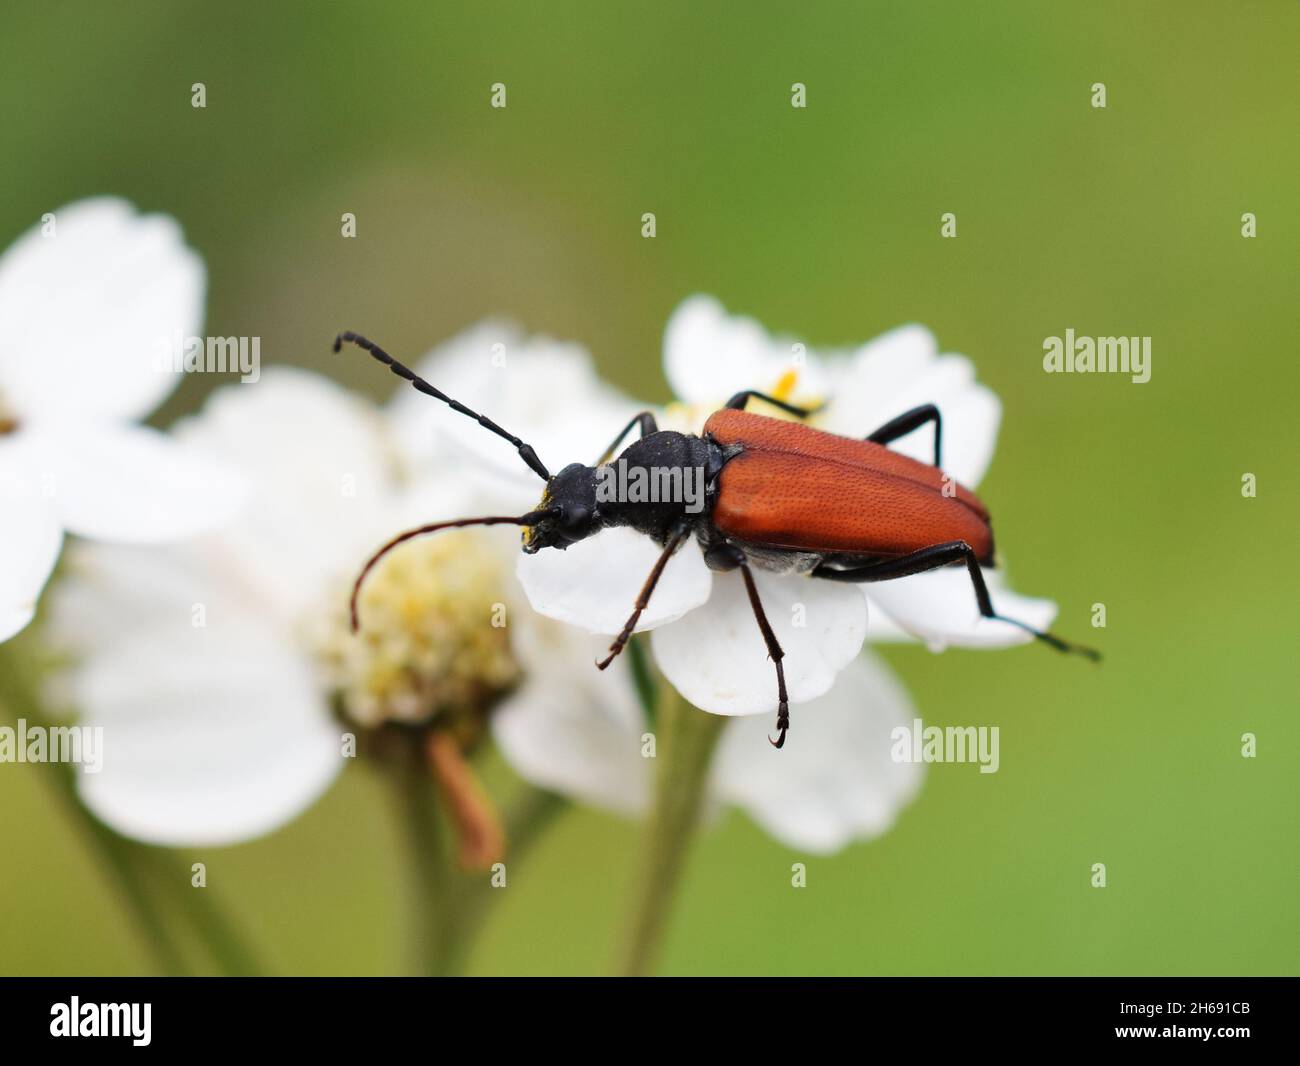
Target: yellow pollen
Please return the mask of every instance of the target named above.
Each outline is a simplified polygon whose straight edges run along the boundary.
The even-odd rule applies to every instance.
[[[772,390],[772,396],[784,402],[789,402],[797,384],[798,374],[797,369],[792,367],[783,372]]]
[[[314,643],[328,682],[344,714],[362,726],[373,727],[392,720],[411,724],[437,720],[449,725],[480,724],[493,705],[519,682],[520,670],[512,655],[504,614],[503,559],[477,535],[451,533],[412,542],[393,551],[370,574],[359,598],[360,633],[352,635],[347,622],[347,585],[341,583],[331,596],[331,616]]]

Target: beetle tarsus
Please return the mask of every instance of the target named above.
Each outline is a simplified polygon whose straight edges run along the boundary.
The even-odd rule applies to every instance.
[[[784,653],[766,616],[751,569],[743,553],[737,553],[736,564],[741,572],[754,615],[767,648],[769,660],[774,664],[777,682],[778,698],[777,739],[767,738],[777,750],[783,747],[789,727],[789,703],[783,665]]]
[[[1072,653],[1081,655],[1093,662],[1100,662],[1103,658],[1099,651],[1090,647],[1066,641],[1049,632],[1035,630],[1011,619],[998,615],[999,620],[1008,621],[1020,626],[1033,634],[1035,638],[1047,644],[1060,652],[1068,654]]]
[[[775,740],[768,736],[769,742],[775,749],[781,749],[784,745],[789,727],[789,711],[787,703],[782,702],[779,708],[777,722],[778,737]]]
[[[1023,622],[997,613],[987,615],[987,617],[1014,625],[1030,634],[1036,639],[1048,645],[1057,651],[1066,654],[1079,654],[1094,662],[1101,662],[1102,656],[1099,651],[1090,647],[1067,641],[1048,631],[1041,631]]]

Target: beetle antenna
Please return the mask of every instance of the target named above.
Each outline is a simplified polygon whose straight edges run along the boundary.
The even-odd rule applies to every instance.
[[[396,536],[381,546],[367,561],[354,581],[349,604],[350,624],[352,633],[359,632],[358,598],[364,581],[376,564],[394,548],[414,538],[446,529],[478,525],[510,524],[524,526],[532,525],[543,518],[554,514],[554,510],[544,509],[529,512],[521,516],[493,516],[459,519],[429,524],[408,530]]]
[[[337,353],[345,342],[354,344],[364,350],[398,376],[407,381],[418,391],[441,401],[459,413],[474,419],[482,426],[514,445],[523,461],[545,481],[550,481],[550,474],[532,447],[508,432],[491,420],[445,394],[363,336],[350,331],[344,331],[336,336],[332,350]]]

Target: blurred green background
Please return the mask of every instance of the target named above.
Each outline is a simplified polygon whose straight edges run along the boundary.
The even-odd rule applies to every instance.
[[[884,839],[810,864],[807,890],[789,888],[791,853],[733,812],[696,849],[661,968],[668,973],[1295,973],[1300,952],[1295,572],[1290,559],[1300,515],[1294,480],[1300,145],[1300,7],[1293,3],[691,4],[273,3],[6,4],[0,51],[0,244],[70,199],[110,192],[176,216],[210,268],[208,334],[261,336],[263,361],[308,364],[379,397],[390,383],[361,360],[331,361],[327,342],[341,326],[371,331],[396,352],[419,353],[487,313],[509,312],[533,329],[585,342],[610,378],[652,400],[668,397],[659,367],[662,327],[676,303],[697,290],[815,344],[858,342],[906,320],[926,322],[946,349],[968,353],[1005,405],[1000,447],[983,489],[1019,589],[1061,602],[1060,632],[1097,640],[1109,658],[1099,670],[1030,647],[997,654],[886,652],[930,723],[1002,723],[1002,770],[933,766],[920,797]],[[401,963],[402,859],[381,783],[358,766],[302,819],[267,840],[203,854],[211,882],[280,972],[391,972]],[[142,973],[152,968],[101,870],[34,774],[0,766],[0,971]],[[547,835],[487,925],[475,973],[586,973],[606,968],[637,851],[634,824],[579,809]],[[1042,339],[1072,326],[1080,333],[1152,335],[1152,381],[1043,374]],[[195,408],[219,378],[186,380],[157,422]],[[959,239],[939,239],[939,215],[957,213]],[[342,212],[358,215],[359,240],[339,239]],[[489,109],[489,85],[507,83],[509,108]],[[1109,888],[1089,888],[1091,863],[1107,863]],[[1089,629],[1093,602],[1107,603],[1108,629]],[[658,214],[658,238],[640,238],[642,212]],[[789,106],[793,81],[808,85],[807,110]],[[1244,731],[1259,735],[1259,758],[1240,757]],[[1241,498],[1241,473],[1258,475],[1258,499]],[[1108,108],[1088,105],[1094,81],[1107,84]],[[190,107],[194,81],[207,84],[208,108]],[[1245,211],[1258,215],[1259,237],[1240,237]]]

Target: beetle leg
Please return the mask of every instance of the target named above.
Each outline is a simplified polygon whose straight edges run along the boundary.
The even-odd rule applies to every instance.
[[[766,645],[769,657],[774,663],[777,677],[778,697],[777,740],[769,738],[769,742],[778,749],[783,747],[790,724],[788,700],[782,660],[784,653],[766,617],[748,561],[741,555],[738,562],[752,609]]]
[[[825,405],[821,404],[810,408],[800,407],[755,390],[745,390],[734,395],[725,403],[725,409],[744,410],[749,399],[758,399],[800,418],[806,418],[821,409]]]
[[[596,664],[600,670],[606,669],[624,648],[631,637],[640,616],[648,604],[655,588],[670,558],[686,537],[689,531],[689,526],[679,526],[670,536],[664,548],[646,580],[638,596],[632,613],[623,628],[609,648],[609,654]]]
[[[929,422],[934,422],[934,467],[941,467],[941,415],[935,404],[925,404],[912,409],[892,419],[865,438],[865,440],[884,445],[902,437]]]
[[[633,417],[604,452],[595,465],[599,466],[605,464],[614,454],[617,448],[633,429],[639,426],[641,438],[657,432],[658,428],[653,412],[646,410]]]
[[[1025,623],[999,614],[995,611],[975,551],[964,541],[954,541],[931,546],[898,558],[883,560],[852,569],[835,569],[822,565],[813,570],[813,576],[830,580],[861,583],[890,580],[929,571],[953,563],[964,562],[969,573],[981,615],[986,618],[1004,621],[1020,628],[1059,651],[1079,653],[1095,661],[1100,661],[1100,653],[1093,649],[1067,642],[1051,633],[1037,630]]]

